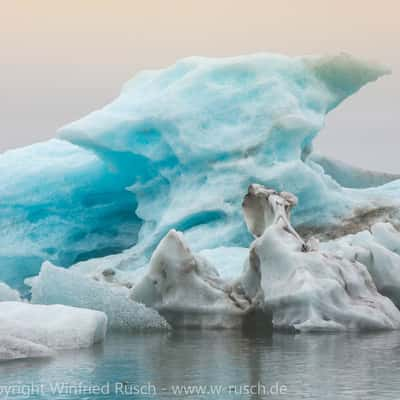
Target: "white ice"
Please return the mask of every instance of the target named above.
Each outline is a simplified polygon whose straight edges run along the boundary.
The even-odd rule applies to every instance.
[[[262,278],[262,287],[265,297],[265,306],[272,310],[274,327],[288,329],[293,328],[300,331],[321,330],[352,330],[395,329],[400,327],[400,312],[389,299],[379,294],[367,268],[359,262],[338,256],[333,252],[323,252],[318,249],[318,243],[314,241],[305,242],[292,227],[290,221],[290,211],[297,201],[290,194],[274,192],[259,185],[251,185],[243,203],[246,220],[250,231],[257,237],[251,246],[249,263],[260,269]]]
[[[366,266],[357,260],[338,255],[328,249],[320,250],[318,241],[313,239],[304,241],[290,223],[290,213],[297,203],[297,198],[289,192],[278,192],[253,183],[243,201],[243,208],[246,222],[255,239],[249,250],[237,248],[220,248],[204,251],[199,255],[190,250],[182,233],[171,230],[161,241],[152,256],[145,274],[132,288],[132,298],[158,310],[174,325],[220,327],[233,327],[244,326],[248,321],[247,317],[256,311],[261,311],[256,317],[268,319],[272,311],[274,328],[302,331],[373,330],[396,329],[400,327],[400,313],[390,299],[379,293]],[[239,273],[238,263],[244,260],[243,267]]]
[[[101,312],[85,309],[70,307],[63,305],[36,305],[23,302],[0,302],[0,337],[9,336],[27,341],[54,349],[73,349],[89,347],[104,340],[107,327],[107,318],[105,314]]]
[[[110,328],[120,330],[164,330],[169,328],[167,323],[155,310],[147,308],[142,304],[133,301],[129,299],[129,291],[127,287],[119,284],[107,284],[107,281],[100,282],[88,276],[73,270],[68,270],[54,266],[51,263],[47,262],[42,265],[41,271],[37,279],[32,282],[32,303],[55,304],[59,303],[77,307],[87,308],[104,312],[108,318],[108,323]]]
[[[224,280],[215,267],[202,256],[194,253],[190,250],[181,232],[171,230],[161,241],[152,256],[147,272],[133,288],[131,296],[132,298],[158,310],[175,326],[195,327],[230,328],[242,326],[246,317],[254,310],[255,301],[244,293],[236,293],[231,282]]]
[[[21,339],[13,336],[4,335],[0,335],[0,361],[7,361],[20,359],[37,358],[47,358],[55,356],[55,352],[46,346],[25,339]]]
[[[322,247],[328,251],[332,251],[351,261],[357,261],[365,265],[372,277],[379,292],[387,296],[399,307],[400,303],[400,233],[389,223],[381,223],[373,224],[369,229],[352,235],[347,235],[336,240],[324,243]]]
[[[0,302],[3,301],[18,301],[20,300],[20,296],[19,292],[9,287],[9,286],[2,282],[0,282]]]

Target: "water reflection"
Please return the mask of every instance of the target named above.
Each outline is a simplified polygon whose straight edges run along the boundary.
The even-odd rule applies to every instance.
[[[42,384],[46,386],[61,381],[69,384],[102,385],[108,383],[122,382],[126,385],[150,383],[157,388],[157,396],[135,396],[135,398],[156,398],[175,399],[171,385],[217,385],[226,388],[221,395],[185,396],[181,398],[257,399],[275,397],[253,394],[239,395],[241,386],[261,384],[268,388],[278,385],[287,387],[287,392],[279,397],[289,399],[397,399],[400,388],[400,337],[399,333],[365,334],[298,335],[278,334],[256,337],[228,331],[182,331],[165,334],[130,335],[114,334],[109,336],[106,343],[91,349],[61,353],[52,361],[23,361],[0,364],[0,385]],[[68,399],[79,398],[113,399],[121,397],[112,390],[109,394],[101,396],[89,393],[77,395],[60,394],[56,397],[50,393],[34,394],[30,398]],[[22,398],[21,395],[8,398]]]

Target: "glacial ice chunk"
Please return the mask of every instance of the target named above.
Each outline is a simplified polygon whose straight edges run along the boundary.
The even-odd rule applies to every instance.
[[[263,322],[268,325],[272,313],[273,327],[280,329],[292,329],[300,331],[379,330],[400,328],[400,312],[390,299],[379,293],[367,268],[362,262],[335,254],[335,248],[329,243],[320,245],[315,239],[304,241],[291,224],[290,215],[297,202],[297,198],[289,192],[278,192],[258,184],[251,184],[244,198],[242,205],[247,226],[255,238],[249,250],[228,247],[202,251],[201,255],[192,252],[181,232],[171,230],[159,243],[142,278],[133,285],[131,297],[157,310],[169,320],[173,326],[243,327],[252,322],[249,316],[256,315],[258,323]],[[238,268],[238,262],[243,262],[242,268]],[[234,272],[227,273],[231,265]]]
[[[275,327],[288,329],[292,328],[302,331],[355,329],[360,330],[383,329],[396,329],[400,327],[400,312],[388,298],[380,295],[366,267],[358,261],[339,257],[333,253],[320,251],[315,243],[305,243],[290,224],[289,213],[294,201],[285,193],[279,193],[265,188],[259,185],[251,185],[243,203],[244,210],[250,231],[258,233],[256,239],[251,246],[249,264],[260,270],[266,306],[273,311],[273,322]],[[262,225],[254,225],[256,216]],[[259,226],[265,227],[263,233],[257,230]]]
[[[142,302],[148,306],[156,309],[170,321],[173,326],[225,328],[241,327],[246,324],[246,317],[254,311],[255,301],[242,293],[236,293],[231,285],[222,279],[216,269],[206,260],[202,257],[191,252],[181,232],[171,230],[161,241],[152,255],[147,272],[144,276],[133,288],[131,296],[134,300]]]
[[[45,262],[42,267],[39,276],[33,281],[32,292],[32,302],[44,304],[62,304],[70,306],[92,309],[104,312],[108,318],[108,324],[111,329],[124,330],[163,330],[169,328],[168,324],[155,310],[147,308],[142,304],[133,301],[129,299],[129,290],[125,287],[119,286],[113,286],[103,282],[99,282],[87,276],[72,270],[68,270],[53,266],[50,262]]]
[[[21,302],[0,302],[0,337],[8,336],[27,341],[54,349],[73,349],[89,347],[104,340],[107,326],[107,318],[104,313],[96,311],[59,305],[37,305]]]

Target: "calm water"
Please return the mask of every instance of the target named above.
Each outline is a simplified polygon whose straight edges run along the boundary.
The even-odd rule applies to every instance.
[[[9,398],[24,399],[30,390],[30,398],[51,399],[106,399],[125,398],[148,399],[152,398],[173,399],[181,398],[202,399],[253,399],[264,398],[287,399],[400,399],[400,333],[370,334],[358,335],[354,334],[302,335],[276,334],[269,337],[247,337],[242,334],[225,331],[203,332],[185,331],[180,333],[136,335],[110,335],[105,343],[88,350],[61,353],[55,359],[47,361],[20,361],[0,364],[0,383],[3,393],[0,398],[6,398],[3,387],[13,387],[14,392]],[[178,395],[173,393],[183,384],[187,390],[208,390],[205,395]],[[105,394],[96,393],[96,385],[108,385],[100,388]],[[210,390],[222,390],[220,395],[210,395]],[[245,387],[260,394],[249,395]],[[18,387],[23,393],[15,393]]]

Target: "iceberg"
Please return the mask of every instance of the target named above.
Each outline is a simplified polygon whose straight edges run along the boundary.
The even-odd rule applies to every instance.
[[[158,243],[171,228],[183,231],[190,246],[196,251],[225,247],[248,247],[251,239],[240,215],[240,195],[254,181],[281,191],[290,191],[299,198],[299,205],[293,212],[293,225],[306,237],[308,233],[336,237],[366,228],[371,218],[377,215],[387,215],[397,221],[399,182],[396,176],[373,175],[325,161],[312,154],[312,142],[323,126],[325,115],[342,101],[366,84],[388,73],[388,69],[375,63],[361,61],[349,55],[290,57],[265,53],[227,58],[189,57],[165,69],[142,72],[126,84],[118,98],[101,109],[60,129],[59,138],[0,154],[0,280],[26,293],[23,279],[37,274],[45,259],[62,267],[104,256],[99,263],[132,269],[145,266]]]
[[[4,153],[0,157],[0,280],[28,298],[27,282],[32,285],[32,303],[61,304],[98,310],[112,329],[168,329],[169,325],[224,327],[245,327],[258,318],[279,328],[300,330],[398,329],[400,313],[393,303],[400,305],[397,277],[399,251],[399,175],[362,170],[313,152],[313,141],[323,127],[326,114],[365,85],[391,72],[377,63],[361,61],[347,54],[296,57],[262,53],[246,56],[223,58],[190,57],[180,60],[168,68],[140,73],[125,85],[117,98],[103,108],[61,128],[56,139]],[[241,210],[242,194],[247,192],[243,202],[244,219]]]
[[[89,347],[104,340],[107,326],[107,318],[105,314],[101,312],[80,308],[69,307],[62,305],[37,305],[21,302],[0,302],[0,338],[7,337],[16,339],[13,343],[10,339],[6,348],[19,344],[28,351],[30,348],[35,351],[40,349],[44,350],[42,346],[57,350],[74,349]],[[40,346],[28,346],[27,341]]]

